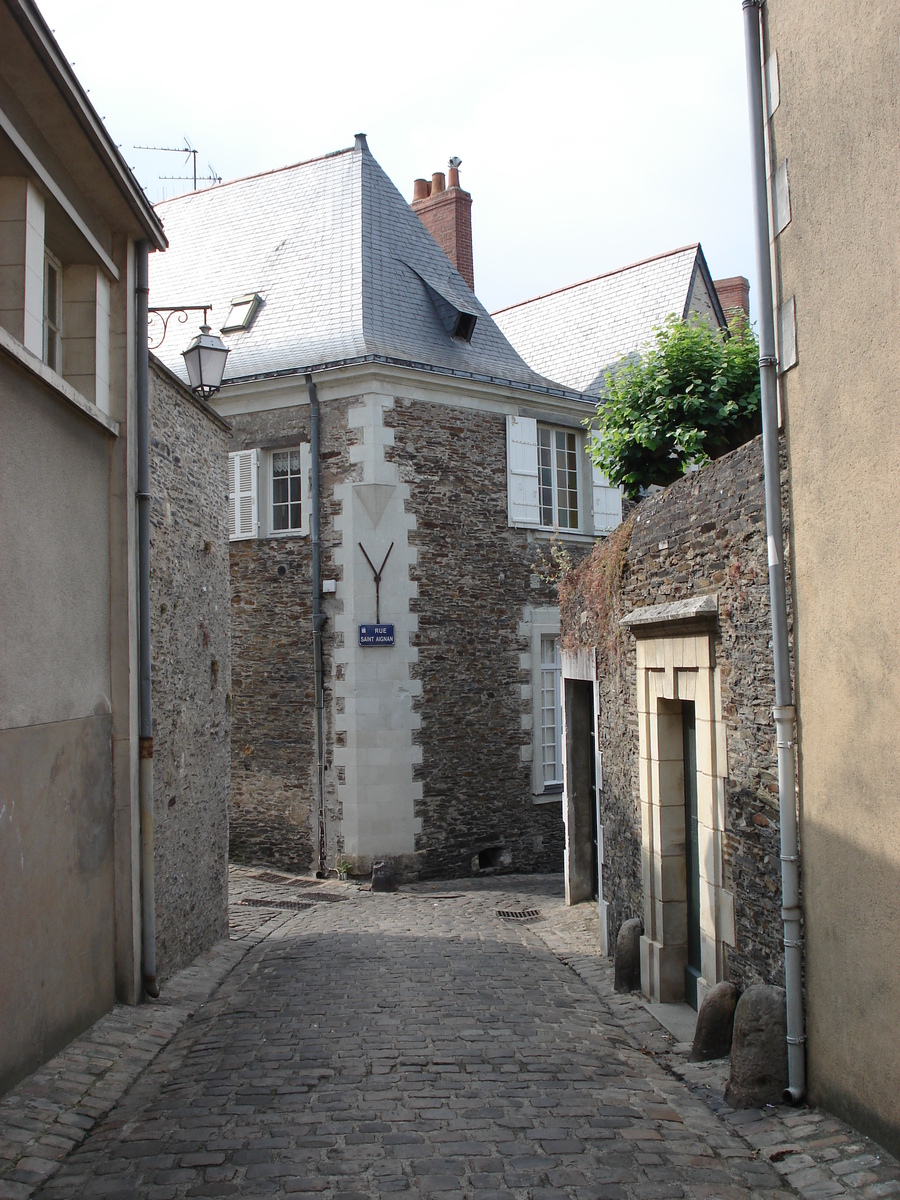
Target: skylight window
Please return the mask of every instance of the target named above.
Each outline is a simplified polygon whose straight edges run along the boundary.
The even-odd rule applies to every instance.
[[[234,298],[231,303],[231,308],[227,317],[221,328],[221,333],[229,333],[249,329],[255,317],[262,300],[258,293],[252,293]]]

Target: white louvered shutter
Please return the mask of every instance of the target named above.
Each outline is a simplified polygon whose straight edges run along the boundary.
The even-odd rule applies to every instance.
[[[299,447],[301,479],[301,523],[300,532],[305,535],[309,535],[309,526],[311,503],[311,456],[309,443],[301,443]]]
[[[509,524],[540,525],[540,512],[538,490],[537,423],[535,419],[509,415],[507,420],[508,512]]]
[[[256,449],[229,454],[230,489],[229,494],[229,539],[234,540],[256,537],[258,529],[258,452]]]
[[[622,522],[622,496],[621,489],[611,485],[599,469],[592,462],[592,490],[593,524],[595,536],[611,532]]]

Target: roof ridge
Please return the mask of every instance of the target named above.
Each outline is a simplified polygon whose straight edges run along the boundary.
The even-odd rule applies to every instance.
[[[701,247],[701,242],[691,243],[641,259],[626,265],[549,291],[492,311],[490,315],[493,317],[501,313],[562,293],[611,276],[616,275],[643,265],[693,249],[697,252]]]
[[[328,159],[339,157],[354,151],[355,146],[347,147],[293,163],[280,167],[258,172],[221,182],[208,188],[198,188],[158,202],[154,206],[154,210],[162,205],[167,204],[199,194],[207,194],[239,183],[261,178],[288,171]]]

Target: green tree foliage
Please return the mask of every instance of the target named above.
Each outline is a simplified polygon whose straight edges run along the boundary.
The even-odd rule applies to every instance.
[[[594,431],[590,456],[611,482],[623,487],[627,496],[635,497],[640,488],[655,484],[666,486],[685,472],[690,464],[700,465],[743,443],[759,431],[759,352],[757,338],[743,314],[737,314],[729,323],[727,336],[701,319],[683,321],[673,316],[656,333],[655,342],[641,358],[621,364],[608,377],[603,397],[590,424]]]

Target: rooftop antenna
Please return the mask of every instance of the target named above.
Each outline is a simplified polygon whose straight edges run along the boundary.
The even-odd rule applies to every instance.
[[[159,180],[182,181],[193,181],[193,190],[197,190],[198,181],[214,183],[221,183],[221,177],[208,162],[207,167],[210,174],[203,176],[198,176],[198,151],[193,146],[189,138],[184,134],[184,146],[180,147],[141,146],[135,145],[134,149],[148,150],[160,152],[179,153],[185,153],[185,163],[192,159],[192,176],[159,176]]]

